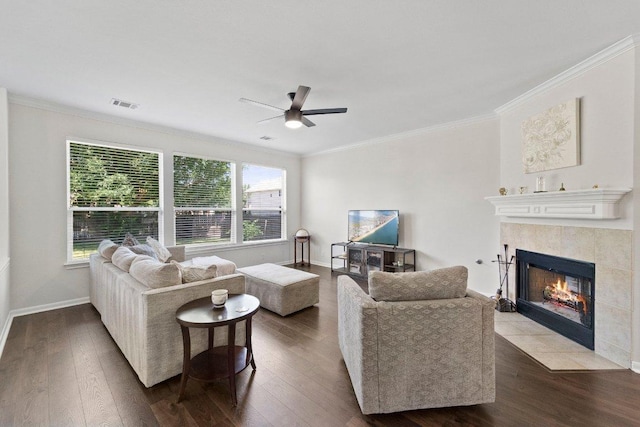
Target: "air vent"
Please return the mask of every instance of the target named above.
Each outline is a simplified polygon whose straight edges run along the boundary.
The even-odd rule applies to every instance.
[[[273,137],[267,136],[266,135],[259,138],[260,139],[265,141],[269,141],[274,139]]]
[[[114,98],[113,99],[112,97],[111,102],[112,105],[121,107],[133,110],[135,110],[139,108],[139,104],[135,104],[130,102],[125,101]]]

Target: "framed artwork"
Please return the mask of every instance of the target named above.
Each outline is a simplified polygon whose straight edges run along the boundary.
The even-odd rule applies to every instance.
[[[578,98],[559,104],[540,113],[530,117],[522,122],[521,126],[522,136],[522,157],[524,173],[532,173],[580,165],[579,104],[579,99]]]

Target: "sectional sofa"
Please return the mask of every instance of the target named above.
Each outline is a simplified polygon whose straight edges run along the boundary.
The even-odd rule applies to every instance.
[[[183,358],[183,344],[180,328],[175,319],[175,312],[182,305],[194,299],[209,296],[214,289],[228,289],[230,293],[245,293],[245,279],[243,275],[236,273],[222,275],[213,267],[188,268],[190,261],[185,261],[185,247],[167,247],[170,257],[162,261],[148,255],[136,254],[123,247],[119,247],[115,250],[103,250],[90,256],[90,271],[91,277],[90,300],[100,314],[102,322],[115,341],[142,383],[149,387],[181,373]],[[191,333],[192,356],[205,350],[208,346],[206,331],[193,329]],[[223,327],[216,331],[214,345],[225,345],[227,335]],[[236,343],[243,346],[245,340],[244,327],[240,324],[237,328]],[[185,276],[190,276],[193,282],[183,283]]]

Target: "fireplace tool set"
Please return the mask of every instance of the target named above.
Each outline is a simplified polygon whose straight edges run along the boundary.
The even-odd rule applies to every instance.
[[[500,312],[516,312],[516,304],[509,299],[509,267],[513,264],[514,256],[508,257],[508,245],[504,243],[504,258],[502,258],[500,254],[497,254],[497,260],[493,260],[492,262],[497,262],[499,269],[499,287],[494,298],[496,302],[496,309]],[[505,286],[506,296],[503,298],[503,285]]]

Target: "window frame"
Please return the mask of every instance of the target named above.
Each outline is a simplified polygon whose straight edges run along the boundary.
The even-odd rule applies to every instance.
[[[173,152],[171,158],[172,175],[171,173],[172,190],[173,234],[173,241],[178,245],[176,220],[178,211],[199,210],[226,210],[224,209],[201,207],[176,207],[175,198],[175,157],[187,157],[219,162],[229,163],[230,169],[229,173],[231,181],[230,187],[231,193],[231,206],[229,209],[231,215],[230,238],[228,242],[224,242],[218,243],[210,242],[182,244],[189,252],[195,252],[204,251],[210,248],[226,248],[238,245],[237,226],[238,220],[237,199],[236,192],[237,176],[236,172],[237,168],[236,162],[232,160],[216,158],[215,157],[182,152]]]
[[[85,212],[92,211],[109,212],[114,212],[118,211],[123,212],[142,212],[146,211],[158,213],[158,227],[157,234],[159,242],[164,243],[164,211],[163,207],[164,203],[164,188],[163,157],[162,150],[117,143],[113,142],[93,140],[85,138],[76,138],[68,137],[65,142],[66,154],[66,199],[67,222],[66,245],[66,265],[70,266],[87,263],[90,255],[85,258],[73,258],[74,248],[74,227],[73,216],[74,212]],[[155,154],[158,156],[158,207],[74,207],[71,203],[71,143],[124,150]]]
[[[241,163],[240,174],[241,181],[240,186],[241,191],[239,197],[242,208],[238,210],[242,213],[241,227],[242,245],[254,245],[274,243],[285,241],[287,240],[287,193],[286,189],[287,177],[287,170],[283,167],[253,163],[244,161]],[[245,208],[243,199],[244,195],[244,165],[273,169],[277,169],[282,171],[282,186],[280,190],[281,206],[280,208],[270,208],[266,207],[254,208]],[[251,210],[270,211],[280,211],[281,224],[280,237],[276,238],[260,240],[244,240],[244,213]]]

